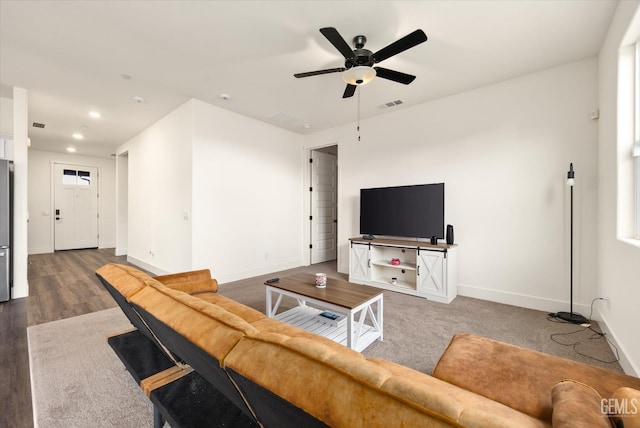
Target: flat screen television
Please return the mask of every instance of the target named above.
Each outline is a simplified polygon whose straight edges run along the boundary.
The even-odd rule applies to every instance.
[[[364,235],[381,235],[418,238],[430,238],[434,236],[440,239],[444,239],[444,183],[375,188],[360,189],[360,233]]]

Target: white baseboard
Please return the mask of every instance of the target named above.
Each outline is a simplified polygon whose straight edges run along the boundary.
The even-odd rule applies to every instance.
[[[548,312],[569,311],[569,303],[555,300],[520,294],[486,289],[458,284],[458,295],[496,302],[511,305]],[[629,354],[616,338],[614,332],[610,329],[609,325],[596,306],[591,318],[596,321],[609,340],[609,344],[615,356],[616,352],[614,348],[617,348],[620,365],[626,374],[637,377],[640,377],[640,369],[638,365],[628,357]],[[574,303],[574,311],[579,313],[588,318],[591,310],[591,305],[578,304]]]
[[[349,265],[347,264],[345,265],[339,265],[337,269],[338,272],[341,273],[345,274],[349,274]]]
[[[127,255],[128,251],[127,252],[127,248],[120,248],[116,247],[114,252],[115,256],[122,256]]]
[[[617,354],[619,357],[619,362],[625,374],[637,377],[640,377],[640,369],[628,356],[625,347],[620,344],[612,330],[610,328],[605,317],[599,314],[600,320],[598,324],[608,340],[611,348],[615,356],[617,348]]]
[[[52,253],[54,252],[53,248],[46,247],[42,247],[38,248],[29,248],[28,250],[28,254],[30,255],[43,254]]]
[[[569,312],[570,308],[569,302],[565,302],[553,299],[548,299],[535,296],[481,288],[462,284],[457,284],[458,295],[496,302],[521,307],[548,312],[548,313],[563,311]],[[579,313],[587,318],[591,310],[590,305],[579,304],[574,302],[573,311]],[[599,321],[599,319],[595,317],[596,313],[591,315],[594,320]]]
[[[156,275],[166,275],[171,273],[166,271],[165,271],[155,266],[130,256],[127,256],[127,262],[132,264],[143,269]]]
[[[303,265],[301,260],[296,260],[275,265],[271,265],[245,271],[226,274],[219,275],[215,275],[218,282],[222,284],[235,281],[259,276],[269,274],[276,272],[295,268]]]
[[[271,265],[245,271],[219,275],[214,273],[214,276],[220,285],[221,284],[259,276],[269,274],[280,271],[291,269],[302,266],[301,261],[298,260],[276,265]],[[166,275],[176,272],[168,272],[151,264],[127,255],[127,261],[132,264],[156,275]]]

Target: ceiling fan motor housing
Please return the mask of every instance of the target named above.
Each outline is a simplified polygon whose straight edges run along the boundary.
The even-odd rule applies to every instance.
[[[350,68],[354,66],[373,66],[374,62],[373,55],[372,57],[372,52],[366,49],[356,49],[354,51],[355,59],[347,59],[345,62],[345,67]]]
[[[375,62],[373,58],[373,53],[369,50],[363,48],[367,40],[364,35],[359,35],[354,37],[353,42],[356,49],[353,50],[354,58],[350,58],[345,61],[345,68],[349,69],[350,68],[356,66],[367,66],[371,67]]]

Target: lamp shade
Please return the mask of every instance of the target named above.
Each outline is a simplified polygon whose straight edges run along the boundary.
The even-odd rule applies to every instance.
[[[353,85],[358,85],[365,84],[371,81],[376,75],[376,71],[372,67],[364,66],[357,66],[351,68],[347,70],[343,73],[343,80],[347,83]]]

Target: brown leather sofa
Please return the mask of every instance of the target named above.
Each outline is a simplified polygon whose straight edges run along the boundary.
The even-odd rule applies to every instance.
[[[640,379],[471,335],[461,334],[454,337],[431,376],[382,359],[370,358],[329,340],[265,316],[260,312],[218,294],[216,282],[207,270],[170,275],[153,278],[132,267],[110,263],[97,270],[97,275],[137,329],[114,337],[124,340],[126,334],[141,336],[168,361],[170,375],[161,370],[145,383],[143,376],[133,377],[151,393],[151,399],[165,417],[172,412],[168,404],[183,396],[178,389],[161,399],[153,393],[180,384],[176,372],[190,372],[230,403],[220,407],[239,410],[229,418],[267,427],[331,426],[336,427],[417,427],[434,426],[499,427],[592,426],[612,426],[612,422],[636,427],[640,419],[631,413],[631,404],[615,420],[602,414],[602,398],[639,404]],[[129,356],[123,359],[123,351],[115,350],[131,372],[132,359],[140,356],[142,347],[130,347]],[[169,416],[172,426],[195,425]]]

